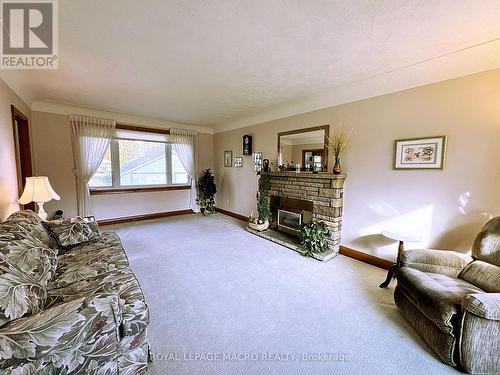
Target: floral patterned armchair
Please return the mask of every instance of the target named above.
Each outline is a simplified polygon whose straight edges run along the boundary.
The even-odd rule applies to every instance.
[[[117,374],[138,375],[147,372],[149,352],[146,331],[149,321],[149,312],[140,287],[130,268],[118,236],[113,233],[104,233],[97,239],[77,246],[66,252],[59,248],[42,224],[36,214],[30,211],[21,211],[12,215],[5,222],[0,224],[0,374],[62,374],[87,374],[106,375]]]

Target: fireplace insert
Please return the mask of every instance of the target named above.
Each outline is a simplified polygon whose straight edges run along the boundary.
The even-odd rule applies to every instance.
[[[278,215],[277,222],[278,230],[294,235],[297,235],[301,224],[303,220],[303,211],[298,211],[294,212],[282,209],[278,209]]]

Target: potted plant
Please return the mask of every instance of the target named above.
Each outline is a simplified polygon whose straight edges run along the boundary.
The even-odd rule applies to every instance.
[[[269,206],[269,193],[271,185],[271,180],[269,175],[264,173],[263,175],[261,172],[259,179],[258,185],[257,200],[257,208],[258,216],[254,217],[252,211],[249,221],[249,227],[255,230],[260,231],[266,230],[269,226],[269,221],[271,218],[271,214]]]
[[[326,224],[321,221],[317,221],[313,222],[303,223],[300,228],[298,233],[299,239],[300,249],[303,255],[312,257],[314,253],[321,253],[325,251],[329,250],[329,245],[330,233],[328,228]]]
[[[214,196],[217,191],[215,182],[215,178],[210,168],[203,171],[201,176],[198,181],[198,196],[197,203],[200,205],[200,209],[203,215],[212,214],[215,212],[215,201]]]
[[[326,145],[329,151],[334,155],[334,161],[333,174],[339,174],[342,172],[341,163],[341,155],[347,144],[352,133],[354,129],[353,127],[348,131],[344,131],[341,126],[336,130],[334,129],[331,138],[330,135],[325,135],[327,140]]]

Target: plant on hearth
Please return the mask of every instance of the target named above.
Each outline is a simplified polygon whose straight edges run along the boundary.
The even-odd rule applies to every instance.
[[[204,214],[211,213],[215,213],[215,200],[214,196],[217,191],[215,182],[215,178],[210,168],[203,171],[201,176],[198,181],[198,197],[197,202],[200,206]]]
[[[300,227],[298,235],[299,239],[300,249],[303,255],[312,257],[314,253],[321,253],[329,249],[329,245],[330,233],[326,223],[319,221],[310,222],[304,223]]]
[[[258,218],[253,215],[255,213],[252,211],[249,218],[249,223],[254,224],[258,224]]]
[[[271,186],[271,180],[269,175],[265,173],[261,173],[259,179],[258,185],[257,200],[257,210],[258,214],[257,221],[258,224],[262,224],[271,219],[270,205],[269,198],[270,200],[269,193]]]

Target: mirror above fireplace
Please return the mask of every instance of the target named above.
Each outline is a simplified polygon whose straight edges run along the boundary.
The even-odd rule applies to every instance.
[[[327,170],[328,164],[328,150],[326,146],[327,140],[327,136],[329,133],[329,125],[323,125],[321,126],[313,127],[278,133],[278,154],[279,156],[278,163],[287,166],[295,166],[299,164],[302,171],[320,171]]]

